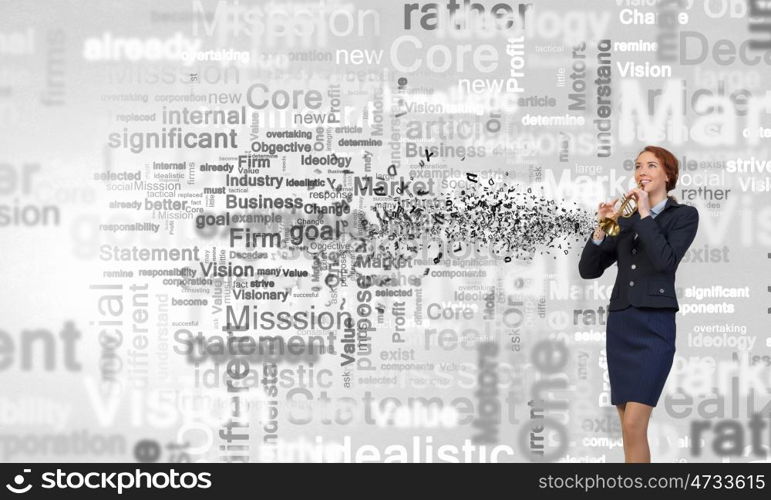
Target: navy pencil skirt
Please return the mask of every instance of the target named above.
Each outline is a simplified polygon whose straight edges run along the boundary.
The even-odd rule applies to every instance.
[[[611,391],[611,404],[618,405],[627,402],[640,402],[655,408],[671,369],[675,352],[676,325],[674,309],[640,308],[630,306],[622,310],[610,311],[608,315],[606,333],[606,347],[607,361]]]

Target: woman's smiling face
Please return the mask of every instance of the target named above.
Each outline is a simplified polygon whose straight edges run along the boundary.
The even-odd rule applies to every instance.
[[[651,152],[645,151],[637,157],[635,165],[635,180],[638,184],[642,183],[642,187],[646,192],[651,193],[662,190],[666,193],[666,189],[667,177],[661,161]]]

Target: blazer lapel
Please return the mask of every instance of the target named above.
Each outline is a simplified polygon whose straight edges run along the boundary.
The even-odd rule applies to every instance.
[[[679,206],[680,204],[670,197],[667,197],[667,201],[666,201],[665,205],[661,211],[657,216],[663,214],[668,208],[673,207]]]
[[[639,213],[635,212],[629,217],[619,217],[618,222],[622,230],[631,230],[632,227],[635,221],[640,218]]]

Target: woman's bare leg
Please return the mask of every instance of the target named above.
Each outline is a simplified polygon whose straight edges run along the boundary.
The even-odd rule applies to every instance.
[[[623,436],[623,427],[624,415],[626,404],[627,403],[623,403],[616,406],[619,416],[620,422],[620,426],[622,430],[622,438]]]
[[[626,463],[650,463],[650,451],[648,443],[647,434],[648,425],[653,407],[642,403],[634,402],[627,402],[623,413],[622,430],[624,445],[625,459]]]

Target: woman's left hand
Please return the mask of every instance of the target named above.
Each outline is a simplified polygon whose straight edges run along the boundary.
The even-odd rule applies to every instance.
[[[636,187],[629,190],[626,194],[628,196],[634,194],[636,197],[637,210],[641,218],[648,216],[650,213],[650,203],[648,195],[646,191],[641,188]]]

